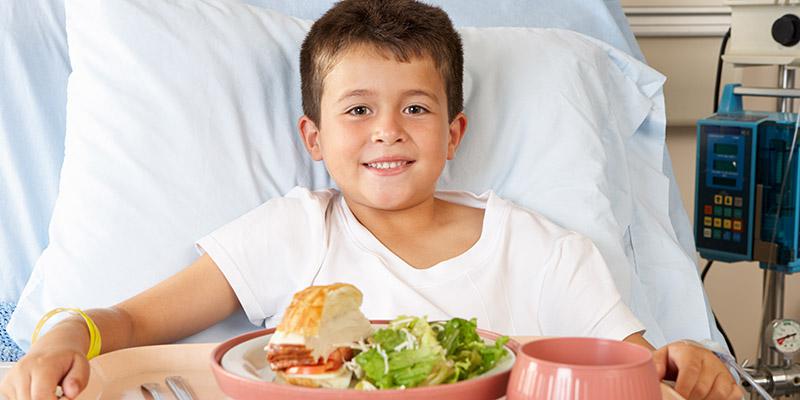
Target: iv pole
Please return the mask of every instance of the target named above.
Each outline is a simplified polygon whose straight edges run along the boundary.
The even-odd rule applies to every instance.
[[[768,338],[763,337],[768,325],[773,321],[784,317],[784,303],[785,273],[769,269],[765,269],[763,274],[764,278],[763,291],[763,296],[764,312],[762,317],[761,330],[759,334],[760,339],[760,346],[758,354],[759,367],[771,365],[781,365],[783,361],[777,352],[770,351]],[[779,87],[783,89],[790,89],[794,87],[795,79],[795,70],[782,65],[778,68],[779,74]],[[792,112],[793,106],[793,99],[789,97],[777,98],[777,109],[781,112],[785,113]]]

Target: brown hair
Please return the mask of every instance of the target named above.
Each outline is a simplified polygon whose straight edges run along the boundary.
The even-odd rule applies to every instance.
[[[368,45],[390,53],[400,62],[408,62],[413,58],[429,56],[444,80],[448,106],[448,121],[452,121],[463,108],[462,82],[463,78],[463,52],[461,40],[448,16],[442,9],[413,0],[343,0],[336,4],[313,24],[301,47],[300,62],[303,112],[318,125],[320,121],[320,108],[324,79],[338,61],[338,57],[347,50],[359,45]]]

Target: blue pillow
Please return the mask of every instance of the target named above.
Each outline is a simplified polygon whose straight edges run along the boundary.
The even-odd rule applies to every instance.
[[[0,222],[0,301],[16,302],[37,259],[48,242],[48,226],[58,190],[59,174],[64,154],[66,90],[70,66],[68,61],[63,0],[26,0],[22,1],[0,1],[0,107]]]

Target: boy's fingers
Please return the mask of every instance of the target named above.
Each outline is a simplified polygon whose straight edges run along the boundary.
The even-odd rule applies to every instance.
[[[17,400],[28,400],[31,398],[30,393],[30,376],[22,376],[18,378],[18,384],[16,388],[16,397],[12,397],[12,399]]]
[[[62,389],[66,397],[73,399],[84,389],[88,381],[89,375],[89,365],[87,360],[81,355],[76,354],[70,369],[62,381]]]
[[[654,362],[659,380],[665,379],[667,369],[668,355],[667,345],[653,352],[653,362]]]
[[[14,392],[11,392],[12,388],[11,383],[12,381],[11,376],[7,375],[4,380],[0,381],[0,400],[11,400],[15,399]]]
[[[24,376],[17,379],[17,384],[15,397],[11,397],[12,400],[30,400],[31,396],[31,381],[28,376]]]
[[[727,400],[729,393],[731,393],[733,384],[729,378],[723,373],[718,373],[715,378],[712,385],[710,390],[707,395],[702,399],[706,400]]]
[[[30,398],[36,400],[56,400],[55,391],[56,387],[62,375],[62,372],[58,370],[44,370],[46,371],[36,372],[31,375],[30,386]]]
[[[8,390],[8,386],[10,385],[10,379],[7,375],[4,379],[0,380],[0,400],[10,400],[10,395],[7,390]]]
[[[738,384],[734,382],[731,389],[726,398],[728,400],[741,400],[744,396],[745,392],[744,391]]]
[[[687,357],[687,353],[674,348],[669,352],[670,360],[677,366],[678,372],[676,381],[675,390],[682,396],[690,400],[698,399],[702,399],[710,388],[710,383],[704,383],[708,387],[703,387],[703,382],[700,380],[702,371],[702,361],[697,358]],[[696,392],[702,393],[702,397],[692,397]]]

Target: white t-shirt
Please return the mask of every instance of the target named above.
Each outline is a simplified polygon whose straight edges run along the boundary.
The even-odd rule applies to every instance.
[[[589,239],[555,225],[536,213],[523,209],[488,192],[480,196],[464,192],[436,192],[436,198],[485,210],[482,232],[478,241],[464,253],[425,269],[414,269],[383,245],[354,217],[340,193],[334,190],[312,192],[303,188],[295,188],[284,197],[272,199],[200,240],[196,245],[210,255],[231,285],[251,322],[268,328],[278,324],[294,293],[308,286],[344,282],[353,284],[364,293],[362,312],[370,319],[393,319],[400,315],[427,315],[430,320],[477,317],[478,327],[510,335],[563,336],[586,336],[620,339],[645,329],[621,300],[601,255]]]

